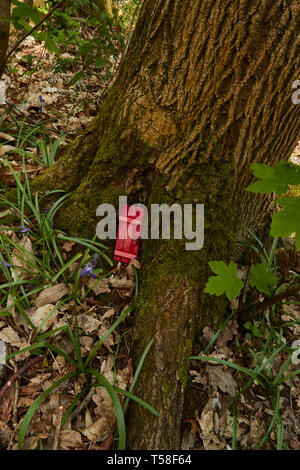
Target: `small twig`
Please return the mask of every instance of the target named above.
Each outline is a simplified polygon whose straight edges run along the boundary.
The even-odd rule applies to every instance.
[[[73,421],[81,412],[89,403],[92,397],[95,392],[95,387],[92,387],[91,389],[85,398],[81,403],[72,413],[70,417],[71,421]]]
[[[253,304],[245,304],[241,305],[241,307],[238,312],[238,315],[242,315],[242,317],[250,310],[255,311],[259,313],[266,308],[272,305],[280,303],[283,299],[293,296],[299,293],[300,291],[300,286],[299,284],[297,285],[289,288],[283,292],[279,294],[267,299],[262,302],[257,302]]]
[[[15,374],[13,374],[1,389],[0,392],[0,401],[1,401],[9,387],[25,372],[31,368],[33,366],[42,360],[43,356],[38,356],[23,365]]]
[[[19,39],[16,43],[8,52],[0,66],[0,79],[3,72],[3,69],[9,58],[15,51],[23,41],[44,23],[65,1],[66,0],[61,0],[49,13],[28,32]]]
[[[64,408],[61,404],[58,408],[58,412],[56,426],[53,444],[52,450],[58,450],[60,437],[61,427],[63,411]]]
[[[18,377],[15,383],[15,388],[13,406],[13,413],[12,417],[13,425],[16,427],[18,423],[17,418],[18,418],[17,413],[17,408],[19,397],[19,387],[20,381]]]

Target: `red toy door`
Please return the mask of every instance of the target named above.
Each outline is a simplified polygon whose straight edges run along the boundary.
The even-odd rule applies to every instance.
[[[115,260],[129,264],[130,260],[137,257],[140,245],[142,224],[144,217],[144,209],[140,207],[122,205],[119,217],[119,225],[114,256]]]

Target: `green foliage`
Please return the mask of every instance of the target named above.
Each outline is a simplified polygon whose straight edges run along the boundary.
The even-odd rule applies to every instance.
[[[266,194],[274,192],[279,196],[288,192],[291,186],[300,185],[300,167],[289,162],[284,161],[280,161],[274,169],[266,165],[256,163],[251,165],[254,175],[261,180],[253,183],[246,188],[247,191],[257,192],[261,194]],[[273,215],[271,230],[270,234],[275,237],[286,237],[296,232],[295,246],[300,251],[300,198],[278,198],[276,203],[284,209]]]
[[[284,449],[283,436],[283,422],[281,417],[279,404],[281,396],[282,385],[290,379],[300,373],[300,369],[295,370],[289,374],[285,374],[292,362],[292,353],[294,350],[287,345],[283,337],[283,329],[280,327],[279,334],[275,331],[274,327],[269,325],[264,319],[261,325],[257,322],[252,323],[248,321],[245,325],[246,329],[251,332],[254,337],[264,341],[263,347],[259,352],[255,352],[251,347],[247,348],[248,353],[252,356],[252,364],[251,368],[245,367],[230,361],[218,358],[211,355],[207,356],[207,347],[203,355],[189,357],[192,360],[208,362],[214,362],[234,370],[236,374],[239,374],[244,384],[239,379],[240,389],[235,398],[237,401],[252,386],[259,385],[262,394],[269,398],[273,411],[273,416],[269,425],[266,433],[261,440],[257,443],[256,450],[260,449],[268,439],[272,431],[276,430],[277,450]],[[277,362],[283,353],[287,353],[287,358],[278,371]],[[209,347],[212,347],[217,338],[223,331],[227,321],[226,321],[210,343]],[[233,441],[236,440],[235,420],[233,420]],[[233,417],[236,413],[233,408]],[[233,317],[231,313],[230,319]]]
[[[253,232],[249,232],[257,242],[259,246],[258,250],[254,245],[250,247],[262,258],[263,263],[251,266],[249,279],[245,280],[245,287],[247,287],[248,281],[250,286],[259,292],[268,296],[272,295],[272,290],[278,283],[278,279],[276,273],[276,262],[274,263],[275,252],[279,236],[285,238],[295,232],[295,245],[296,249],[300,250],[300,198],[294,197],[288,197],[284,198],[279,198],[275,201],[282,209],[273,215],[270,234],[274,239],[270,255],[266,251],[263,245]],[[284,161],[280,161],[275,168],[270,167],[264,164],[253,163],[251,166],[254,174],[259,180],[249,185],[245,190],[262,194],[276,193],[279,196],[290,190],[290,186],[300,185],[300,167],[289,162]],[[231,300],[239,295],[243,285],[242,280],[239,284],[236,277],[237,267],[232,261],[228,268],[223,261],[215,261],[209,264],[217,276],[210,277],[206,285],[205,292],[211,294],[220,295],[225,292],[229,300]]]
[[[114,61],[125,46],[126,29],[129,21],[120,22],[116,10],[113,17],[102,10],[99,2],[87,0],[74,0],[73,2],[69,2],[54,11],[52,15],[43,22],[40,27],[31,33],[35,39],[43,41],[48,51],[56,53],[57,61],[53,67],[63,71],[70,67],[74,72],[74,77],[70,80],[70,85],[74,84],[84,76],[84,69],[92,66],[96,69],[104,69],[107,79],[109,79]],[[11,21],[15,29],[30,32],[51,10],[56,5],[49,2],[40,2],[39,6],[31,6],[18,0],[12,0],[13,6],[11,17]],[[124,14],[126,18],[130,18],[135,8],[136,0],[126,3]],[[75,59],[67,60],[60,57],[60,53],[67,50]]]
[[[300,167],[290,162],[284,161],[280,161],[275,168],[269,166],[264,164],[252,163],[251,166],[255,177],[259,178],[259,180],[249,185],[246,189],[248,191],[263,194],[268,194],[274,192],[278,195],[286,193],[289,189],[289,185],[296,185],[300,184]]]
[[[5,226],[0,232],[0,268],[6,279],[5,283],[0,284],[0,317],[11,316],[12,308],[21,315],[32,330],[31,344],[8,355],[6,361],[26,352],[47,357],[49,352],[52,357],[61,356],[73,367],[74,371],[60,378],[36,398],[27,411],[20,425],[18,442],[19,450],[23,448],[24,440],[32,419],[39,406],[48,395],[63,383],[82,375],[84,379],[84,386],[65,413],[62,423],[62,428],[66,424],[76,404],[94,387],[98,385],[105,387],[111,398],[115,410],[118,427],[119,449],[125,449],[126,441],[125,414],[129,401],[132,399],[158,417],[159,413],[147,403],[134,395],[133,391],[145,359],[153,343],[149,343],[142,355],[129,390],[123,390],[112,384],[98,371],[91,367],[100,349],[108,338],[133,310],[133,306],[127,307],[115,321],[102,337],[97,340],[87,358],[83,359],[77,317],[78,306],[82,309],[83,299],[79,281],[82,269],[91,258],[90,252],[97,254],[102,267],[101,257],[111,266],[112,262],[100,248],[107,248],[95,241],[68,237],[53,228],[55,214],[66,200],[67,195],[60,196],[45,212],[43,208],[46,197],[60,195],[61,191],[53,191],[41,197],[31,194],[27,173],[24,165],[25,182],[22,183],[20,173],[16,173],[10,165],[17,187],[16,201],[8,200],[5,189],[0,191],[0,206],[11,210],[11,214],[5,222],[11,224],[27,224],[32,242],[32,252],[21,247],[6,234]],[[30,307],[30,298],[61,279],[69,285],[70,290],[61,301],[57,303],[39,325],[33,324],[25,310]],[[50,317],[63,305],[68,304],[72,307],[75,323],[74,332],[66,318],[66,325],[42,333],[43,327]],[[67,261],[63,257],[61,245],[67,241],[75,243],[79,249],[85,248],[84,253],[77,253]],[[74,350],[68,353],[52,342],[58,332],[67,334]],[[12,279],[12,272],[18,273],[15,268],[23,269],[31,275],[25,280]],[[24,263],[18,267],[12,263],[12,253]],[[102,273],[102,280],[105,276],[101,267],[92,272],[97,275]],[[125,395],[124,405],[121,406],[120,395]],[[77,269],[69,271],[70,266],[76,263]],[[47,162],[49,162],[49,152],[47,155]],[[5,221],[2,217],[1,224]]]
[[[242,280],[237,277],[238,270],[236,264],[231,261],[229,265],[227,265],[222,261],[213,261],[208,263],[212,271],[218,276],[212,276],[206,285],[205,290],[206,293],[213,294],[219,296],[226,292],[227,299],[231,300],[238,296],[243,286]]]
[[[278,281],[277,277],[272,271],[269,265],[265,263],[261,264],[253,265],[252,264],[250,272],[250,285],[257,288],[257,290],[268,295],[271,295],[270,287],[273,287]]]
[[[40,11],[35,7],[33,7],[28,4],[24,2],[21,2],[17,0],[12,0],[12,4],[15,6],[12,10],[11,17],[11,21],[13,25],[16,29],[20,29],[24,28],[26,31],[30,31],[32,28],[30,24],[29,25],[29,20],[36,24],[42,19],[42,15]]]
[[[275,237],[287,237],[296,232],[295,241],[295,245],[298,250],[300,250],[300,198],[285,198],[277,200],[277,204],[283,208],[282,210],[273,215],[270,234]]]

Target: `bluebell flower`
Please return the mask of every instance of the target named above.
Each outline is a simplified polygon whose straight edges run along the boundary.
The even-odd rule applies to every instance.
[[[25,228],[24,225],[21,225],[20,228],[20,232],[22,233],[26,233],[30,231],[32,229],[28,228]]]
[[[84,269],[82,270],[80,274],[80,278],[86,276],[88,274],[94,279],[96,279],[96,277],[93,271],[93,267],[91,263],[86,263]]]
[[[47,207],[44,212],[44,214],[48,215],[47,214],[49,213],[50,209],[51,208]]]
[[[98,262],[98,254],[96,253],[92,262],[91,262],[84,264],[84,268],[80,273],[80,278],[85,276],[88,274],[94,279],[96,279],[96,277],[93,271],[96,266]]]
[[[95,253],[94,258],[92,264],[93,268],[94,267],[97,265],[98,261],[98,255],[99,254]]]
[[[4,265],[6,267],[11,267],[11,264],[7,262],[6,262],[3,260],[1,260],[0,263]]]
[[[38,107],[38,111],[42,113],[43,111],[44,105],[45,107],[45,102],[42,96],[43,95],[39,95],[38,97],[40,102],[40,105]]]

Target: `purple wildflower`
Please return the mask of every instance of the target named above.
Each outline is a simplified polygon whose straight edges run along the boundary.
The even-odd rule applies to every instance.
[[[98,255],[99,254],[95,253],[94,258],[92,264],[93,268],[94,267],[97,265],[98,261]]]
[[[45,216],[46,215],[49,213],[50,209],[51,208],[47,207],[44,212]]]
[[[88,274],[94,279],[96,279],[96,277],[93,271],[93,267],[91,263],[86,263],[84,269],[81,271],[80,276],[81,277],[83,277],[87,275]]]
[[[1,262],[0,260],[0,263],[4,265],[6,267],[11,267],[11,264],[7,262],[6,263],[3,259]]]
[[[20,228],[20,232],[22,233],[26,233],[30,231],[32,229],[28,228],[25,228],[24,225],[21,225]]]
[[[80,278],[85,276],[88,274],[94,279],[96,279],[96,277],[93,271],[96,266],[98,262],[98,254],[96,253],[92,262],[91,262],[84,264],[84,268],[81,272],[80,274]]]
[[[45,102],[42,96],[43,95],[39,95],[38,97],[40,102],[40,105],[38,107],[38,111],[42,113],[43,111],[44,105],[45,107]]]

